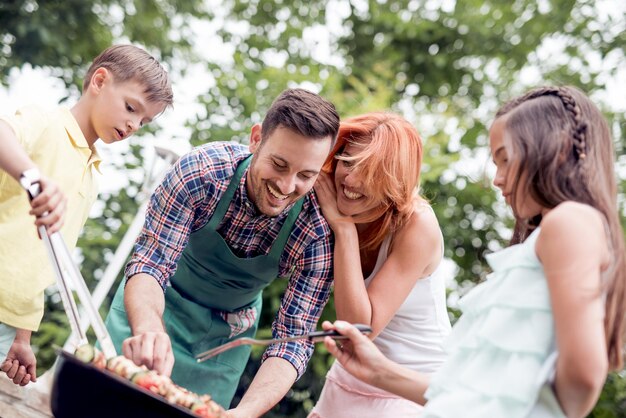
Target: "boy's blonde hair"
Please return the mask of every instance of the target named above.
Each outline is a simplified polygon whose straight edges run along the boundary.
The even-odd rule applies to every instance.
[[[167,107],[171,107],[173,103],[173,94],[168,74],[158,61],[146,51],[133,45],[115,45],[106,49],[95,58],[88,70],[83,83],[83,90],[86,90],[93,75],[98,68],[105,68],[113,74],[115,82],[135,81],[144,86],[147,100],[151,102],[162,103]]]

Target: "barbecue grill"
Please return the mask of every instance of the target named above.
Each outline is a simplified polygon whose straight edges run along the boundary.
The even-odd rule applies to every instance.
[[[62,350],[58,350],[58,360],[55,367],[51,397],[51,410],[56,418],[123,418],[127,417],[174,418],[198,417],[187,410],[107,370],[98,368],[82,361],[74,355]],[[91,299],[90,293],[79,270],[74,263],[62,236],[57,232],[49,235],[44,226],[39,226],[38,231],[47,250],[49,258],[56,276],[60,295],[72,332],[77,338],[76,347],[87,344],[86,326],[92,326],[105,358],[110,359],[116,357],[116,352],[110,336],[100,316]],[[74,299],[73,291],[75,289],[89,323],[81,325],[78,308]],[[26,190],[31,199],[37,196],[41,191],[38,183],[34,183]]]
[[[55,371],[51,396],[51,409],[55,418],[134,418],[139,417],[162,418],[198,418],[187,410],[168,402],[164,399],[107,370],[103,370],[82,361],[72,354],[59,349],[59,357]]]

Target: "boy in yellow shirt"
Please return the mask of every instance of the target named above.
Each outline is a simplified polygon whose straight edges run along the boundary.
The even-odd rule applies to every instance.
[[[80,231],[97,196],[97,186],[94,172],[101,161],[93,144],[99,139],[108,144],[124,140],[172,105],[173,95],[168,74],[155,58],[142,49],[131,45],[116,45],[105,50],[93,61],[85,77],[82,96],[71,109],[61,108],[48,112],[35,105],[19,109],[13,117],[0,117],[0,144],[19,143],[42,173],[56,183],[67,197],[65,222],[60,230],[69,248],[74,248]],[[48,264],[44,246],[38,238],[36,230],[29,226],[29,202],[23,187],[41,178],[37,169],[23,171],[19,183],[6,173],[0,172],[0,309],[0,361],[4,360],[0,367],[15,384],[25,385],[36,380],[36,360],[30,344],[31,332],[37,330],[43,314],[45,288],[54,283],[55,279]]]

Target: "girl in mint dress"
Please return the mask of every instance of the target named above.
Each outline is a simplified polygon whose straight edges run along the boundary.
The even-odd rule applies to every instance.
[[[462,314],[445,344],[449,357],[440,370],[432,376],[407,369],[383,356],[368,339],[344,322],[338,322],[333,326],[352,340],[342,348],[333,340],[327,339],[326,345],[348,371],[363,381],[424,405],[420,418],[527,417],[585,417],[595,405],[609,370],[621,370],[626,297],[626,270],[624,241],[617,210],[617,191],[612,141],[607,123],[599,111],[581,91],[572,87],[547,87],[534,90],[506,104],[497,114],[490,131],[490,147],[497,170],[494,185],[500,189],[517,219],[511,246],[487,257],[493,273],[460,301]]]

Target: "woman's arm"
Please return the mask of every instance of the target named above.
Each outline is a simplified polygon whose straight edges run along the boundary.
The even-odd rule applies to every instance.
[[[435,270],[441,261],[443,246],[441,234],[437,220],[432,210],[425,205],[421,205],[414,212],[406,224],[394,236],[388,256],[381,268],[375,275],[367,288],[368,297],[372,307],[371,325],[375,336],[386,326],[406,299],[418,280],[427,276]]]
[[[536,252],[543,266],[547,279],[555,322],[558,356],[554,389],[562,409],[568,417],[584,417],[590,412],[597,400],[608,371],[608,362],[604,328],[604,307],[601,282],[601,271],[609,264],[609,254],[606,235],[600,213],[587,205],[567,201],[546,214],[541,224],[542,230],[536,244]]]
[[[397,311],[419,279],[433,272],[440,261],[443,249],[440,229],[434,213],[424,204],[417,207],[407,223],[395,234],[387,260],[366,289],[362,271],[357,229],[350,217],[343,216],[336,208],[336,191],[329,175],[320,175],[315,187],[324,214],[335,234],[334,261],[334,288],[335,306],[338,319],[354,323],[369,324],[373,330],[371,338],[379,334]]]
[[[337,318],[354,323],[371,324],[372,311],[362,272],[357,229],[351,217],[343,215],[337,208],[337,196],[332,177],[326,173],[320,173],[315,185],[315,191],[324,216],[333,231],[335,239],[333,253],[334,299]]]

